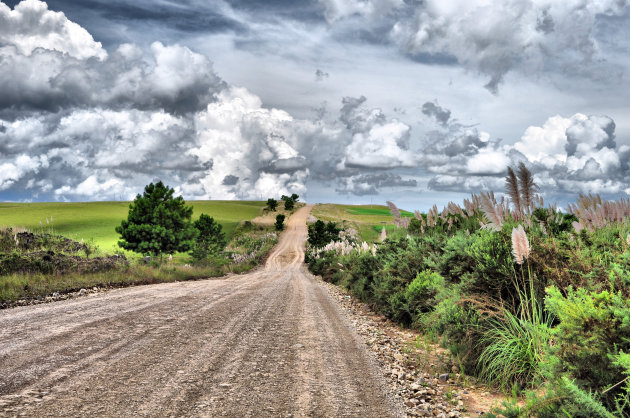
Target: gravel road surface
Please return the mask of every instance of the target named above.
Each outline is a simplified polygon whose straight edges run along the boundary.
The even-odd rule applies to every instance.
[[[307,218],[310,208],[304,206],[289,219],[288,226],[264,267],[252,273],[227,278],[126,288],[53,303],[0,310],[0,416],[209,416],[338,417],[343,416],[376,417],[401,416],[403,408],[390,394],[382,372],[334,298],[304,267],[303,260]]]

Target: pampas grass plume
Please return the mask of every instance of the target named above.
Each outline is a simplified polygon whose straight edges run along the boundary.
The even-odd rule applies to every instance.
[[[525,259],[529,257],[530,252],[530,248],[528,239],[522,225],[519,225],[518,228],[513,228],[512,233],[512,253],[517,264],[522,265]]]

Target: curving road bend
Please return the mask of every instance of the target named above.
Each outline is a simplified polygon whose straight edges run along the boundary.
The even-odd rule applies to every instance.
[[[252,273],[220,279],[164,284],[121,289],[54,303],[0,310],[0,416],[134,416],[337,417],[346,416],[377,417],[402,416],[402,407],[391,398],[382,374],[336,303],[303,265],[306,219],[311,207],[303,207],[289,219],[288,226],[264,267]]]

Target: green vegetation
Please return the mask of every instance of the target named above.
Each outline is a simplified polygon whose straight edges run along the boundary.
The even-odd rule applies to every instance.
[[[117,244],[119,236],[115,231],[115,227],[119,226],[122,220],[127,218],[130,202],[101,202],[69,203],[58,202],[54,203],[0,203],[0,227],[9,228],[16,230],[27,230],[34,233],[44,232],[58,234],[77,241],[91,242],[105,252],[115,252],[120,250]],[[252,219],[260,214],[265,202],[251,201],[188,201],[193,208],[192,220],[196,220],[202,212],[212,217],[222,226],[228,241],[232,239],[232,235],[241,221]]]
[[[56,292],[64,293],[97,286],[102,287],[115,287],[199,279],[221,276],[231,272],[242,273],[258,266],[277,242],[277,235],[271,227],[257,225],[245,220],[234,231],[232,239],[221,256],[213,258],[211,263],[201,263],[197,264],[144,262],[140,260],[128,260],[123,256],[102,256],[86,259],[84,245],[61,237],[54,238],[49,235],[40,236],[28,233],[17,234],[19,242],[26,242],[27,236],[32,246],[15,245],[13,230],[5,230],[0,233],[0,304],[26,298],[41,299]],[[12,266],[2,270],[2,266]]]
[[[158,185],[147,186],[146,194],[131,204],[115,202],[71,203],[0,204],[0,218],[6,226],[0,229],[0,306],[19,299],[44,297],[56,292],[69,292],[92,286],[123,286],[220,276],[230,272],[240,273],[258,266],[278,240],[272,226],[255,225],[250,220],[262,212],[263,202],[192,202],[192,208],[172,196],[172,189]],[[190,258],[186,253],[180,253],[162,263],[135,257],[128,259],[125,252],[112,244],[120,237],[114,230],[128,214],[134,222],[149,220],[149,231],[140,235],[134,247],[139,253],[158,255],[166,251],[185,250],[180,244],[195,248]],[[190,226],[183,237],[172,236],[165,248],[161,240],[177,231],[177,225]],[[156,235],[151,232],[155,218],[164,230]],[[139,236],[127,235],[127,243]],[[186,243],[191,237],[196,237],[195,241]],[[65,238],[64,234],[75,239]]]
[[[291,211],[295,208],[295,204],[296,204],[299,198],[299,196],[295,193],[290,196],[288,196],[282,195],[281,200],[284,201],[284,209],[287,211]]]
[[[281,214],[276,215],[275,228],[277,231],[281,231],[284,229],[284,225],[285,215]]]
[[[227,244],[221,225],[215,222],[213,218],[205,214],[201,214],[198,220],[194,222],[194,227],[198,232],[195,244],[191,253],[191,255],[196,262],[207,262],[221,253]]]
[[[313,216],[324,221],[332,221],[338,223],[343,229],[352,228],[358,232],[358,239],[362,241],[377,241],[384,225],[388,231],[395,229],[394,218],[391,214],[388,206],[376,205],[349,205],[327,204],[318,204],[313,209],[311,213]],[[413,216],[413,212],[401,211],[401,215],[405,217]]]
[[[199,234],[199,230],[194,227],[191,220],[193,210],[191,206],[187,206],[182,196],[174,197],[174,190],[160,181],[155,184],[151,183],[145,187],[144,193],[137,195],[136,199],[131,203],[127,219],[122,221],[120,225],[116,227],[115,231],[121,235],[121,239],[118,243],[119,247],[144,255],[161,256],[165,253],[170,254],[189,251],[194,248],[195,240]]]
[[[332,241],[339,241],[339,235],[341,231],[334,222],[325,223],[318,219],[314,224],[308,226],[308,242],[310,246],[320,248]]]
[[[266,209],[270,211],[276,211],[278,204],[277,200],[273,199],[274,198],[269,198],[266,203]]]
[[[413,222],[396,213],[392,203],[387,240],[373,244],[362,243],[346,236],[327,247],[308,245],[306,260],[311,270],[326,280],[344,287],[396,322],[419,330],[448,348],[463,371],[505,391],[522,396],[517,403],[507,403],[498,413],[508,416],[566,416],[581,417],[630,415],[630,200],[607,202],[596,196],[580,196],[565,214],[550,206],[545,207],[526,168],[522,166],[508,174],[507,186],[511,204],[495,200],[493,193],[483,193],[465,201],[463,207],[452,203],[441,211],[434,207],[427,213],[416,213]],[[382,226],[374,222],[374,212],[354,211],[349,206],[321,205],[313,215],[323,220],[355,225]]]

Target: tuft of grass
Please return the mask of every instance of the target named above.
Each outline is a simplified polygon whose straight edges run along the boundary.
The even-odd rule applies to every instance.
[[[480,377],[489,383],[498,386],[505,392],[509,389],[518,389],[534,385],[539,382],[542,372],[543,357],[545,348],[550,342],[553,319],[551,315],[545,315],[540,304],[534,299],[529,301],[533,306],[531,310],[532,315],[515,315],[507,310],[503,310],[503,318],[497,318],[489,321],[489,327],[479,343],[486,346],[479,358]]]

